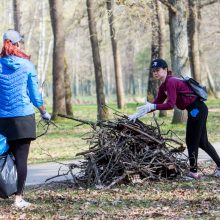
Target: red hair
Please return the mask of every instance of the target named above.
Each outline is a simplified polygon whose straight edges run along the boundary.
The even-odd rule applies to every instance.
[[[8,40],[5,40],[3,45],[2,50],[0,55],[1,57],[13,55],[16,56],[26,59],[30,60],[30,56],[27,55],[23,52],[15,45],[13,45],[11,41],[7,39]]]

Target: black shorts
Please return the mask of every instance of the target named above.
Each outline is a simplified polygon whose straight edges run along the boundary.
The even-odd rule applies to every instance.
[[[0,118],[0,134],[4,135],[7,139],[9,141],[21,139],[26,139],[26,138],[34,140],[36,139],[36,127],[35,116],[34,114],[32,115],[25,116],[6,118]]]

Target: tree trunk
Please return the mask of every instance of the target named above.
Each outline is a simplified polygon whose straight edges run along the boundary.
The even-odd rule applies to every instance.
[[[200,42],[199,49],[200,60],[202,65],[200,66],[201,70],[201,84],[205,86],[209,93],[213,94],[216,98],[217,97],[216,86],[209,68],[209,66],[205,58],[204,57],[203,50],[203,46],[202,42]],[[201,30],[201,11],[204,6],[204,4],[207,5],[215,3],[213,2],[215,1],[211,2],[211,1],[203,4],[200,2],[196,3],[198,4],[198,21],[197,19],[198,27],[198,36],[200,36]]]
[[[159,37],[159,57],[161,58],[165,58],[165,37],[166,39],[165,20],[164,11],[163,9],[160,1],[158,1],[157,8],[158,19],[160,32]],[[165,110],[160,110],[159,113],[159,117],[166,117],[167,115],[167,111]]]
[[[187,111],[185,110],[183,111],[176,108],[175,107],[173,116],[172,120],[172,124],[174,124],[186,122],[187,118]]]
[[[106,80],[105,87],[105,92],[106,90],[105,94],[109,96],[111,95],[111,75],[110,66],[107,55],[105,55],[105,64],[106,62],[105,69]]]
[[[13,27],[14,23],[15,25],[14,16],[14,6],[12,0],[8,1],[9,0],[4,0],[3,5],[6,6],[6,10],[3,10],[5,11],[0,13],[4,13],[5,23],[7,24],[2,24],[0,25],[5,25],[5,28],[3,29],[7,30],[9,26],[10,27]]]
[[[95,9],[93,0],[86,0],[88,17],[88,21],[90,34],[90,38],[92,50],[94,67],[95,73],[96,88],[97,100],[98,113],[97,118],[99,120],[103,120],[107,119],[108,113],[105,104],[104,84],[102,73],[101,62],[99,50],[98,39],[97,34],[95,17],[94,10]]]
[[[79,94],[79,78],[77,72],[77,70],[74,74],[74,75],[73,79],[74,77],[73,88],[74,95],[76,98]]]
[[[13,4],[14,18],[14,29],[20,33],[21,33],[21,9],[20,11],[21,5],[21,1],[19,0],[13,0]]]
[[[128,79],[128,83],[126,85],[126,90],[128,94],[132,95],[136,95],[135,81],[134,70],[134,62],[133,64],[134,58],[134,50],[133,43],[132,39],[129,39],[126,48],[126,61],[125,72]]]
[[[119,51],[115,34],[114,22],[113,9],[113,0],[107,0],[106,2],[108,13],[108,18],[110,30],[110,34],[112,47],[112,51],[114,60],[114,64],[115,76],[116,86],[117,104],[118,108],[123,108],[125,104],[124,90],[123,85],[122,73],[121,64],[120,55]]]
[[[189,55],[191,67],[191,71],[193,78],[199,82],[201,82],[200,55],[199,50],[200,46],[199,45],[198,26],[198,2],[194,0],[188,0],[189,8],[188,28],[189,48]]]
[[[159,55],[160,47],[160,33],[159,20],[157,10],[158,4],[158,0],[154,0],[152,1],[151,2],[151,9],[152,7],[151,14],[151,27],[152,31],[151,44],[151,61],[157,58],[159,58],[160,54]],[[159,82],[153,76],[153,72],[152,74],[151,68],[148,69],[150,69],[149,73],[148,84],[148,89],[147,100],[151,101],[156,97],[158,90],[159,86]]]
[[[153,1],[151,1],[151,6],[152,10],[151,11],[152,15],[151,16],[151,27],[152,31],[151,44],[151,62],[153,59],[160,58],[164,58],[165,29],[165,22],[163,12],[161,7],[161,3],[157,0]],[[158,89],[160,84],[159,84],[158,80],[154,79],[153,74],[150,68],[149,67],[150,71],[149,72],[148,85],[147,100],[152,101],[154,100],[157,95]],[[165,111],[160,110],[159,113],[159,117],[162,117],[167,115],[166,111],[164,110]]]
[[[53,44],[53,36],[51,36],[51,38],[49,42],[47,50],[46,59],[44,62],[44,65],[42,77],[42,82],[44,83],[46,79],[46,76],[48,69],[50,58],[51,53]]]
[[[166,53],[165,49],[166,37],[166,30],[165,17],[163,8],[161,2],[157,0],[157,10],[159,26],[160,33],[159,36],[159,57],[164,58],[165,58],[165,53]]]
[[[63,24],[63,1],[61,0],[49,0],[50,10],[50,12],[52,27],[54,37],[53,56],[53,69],[52,67],[53,83],[53,119],[55,119],[58,113],[65,114],[66,114],[65,95],[64,73],[64,52],[65,42]]]
[[[65,95],[66,107],[66,111],[67,115],[69,115],[73,116],[72,105],[72,96],[71,87],[70,78],[68,72],[68,67],[66,59],[64,59],[64,65],[65,63],[64,69],[64,73],[65,89]]]
[[[136,96],[136,89],[134,75],[133,73],[129,75],[129,83],[130,87],[129,88],[130,94],[134,96],[135,94]]]
[[[44,63],[46,59],[45,60],[46,52],[45,54],[46,40],[46,32],[45,15],[45,4],[44,0],[42,0],[40,5],[39,6],[40,11],[39,22],[40,29],[39,40],[38,60],[37,71],[38,69],[38,76],[40,87],[42,90],[43,93],[43,85],[45,80],[44,71]]]
[[[169,10],[170,22],[170,30],[171,48],[171,52],[172,70],[174,71],[175,75],[186,75],[191,76],[190,63],[189,64],[188,50],[188,46],[187,25],[187,10],[188,6],[186,1],[184,0],[170,0],[170,1],[177,10],[177,13],[173,13],[173,11]]]
[[[170,0],[169,3],[173,5],[172,6],[176,8],[176,12],[174,12],[170,7],[169,10],[170,34],[171,56],[172,69],[176,76],[177,75],[186,75],[191,76],[190,63],[189,64],[188,52],[188,48],[187,27],[187,10],[188,6],[186,1],[184,0]],[[180,111],[176,109],[175,108],[172,123],[180,123],[186,121],[187,117],[186,111]]]

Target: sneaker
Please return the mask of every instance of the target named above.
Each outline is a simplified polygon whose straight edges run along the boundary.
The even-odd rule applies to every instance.
[[[200,174],[196,172],[197,173],[191,172],[189,172],[187,176],[189,177],[197,180],[202,178],[201,174]]]
[[[220,168],[216,168],[216,169],[213,175],[215,177],[220,177]]]
[[[21,200],[17,200],[14,202],[14,206],[17,208],[24,209],[22,208],[27,208],[31,206],[31,203],[27,202],[23,199],[19,199]]]

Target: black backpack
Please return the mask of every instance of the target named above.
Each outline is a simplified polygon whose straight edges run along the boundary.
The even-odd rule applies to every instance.
[[[177,78],[181,80],[182,80],[187,83],[194,93],[195,94],[189,93],[185,93],[182,95],[191,96],[197,96],[199,97],[201,101],[206,101],[208,98],[208,93],[205,87],[206,86],[203,86],[198,82],[192,78],[187,76],[185,77],[181,75],[182,78]]]

